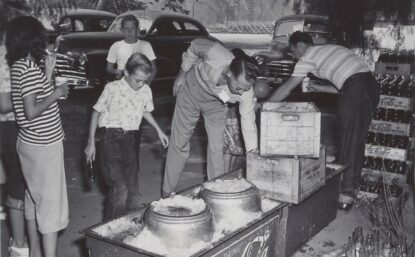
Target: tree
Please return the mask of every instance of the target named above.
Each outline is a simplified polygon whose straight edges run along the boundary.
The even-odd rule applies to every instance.
[[[184,7],[185,1],[186,0],[165,0],[165,7],[161,9],[163,10],[167,9],[169,10],[173,10],[171,11],[187,14],[191,13]]]
[[[253,21],[254,17],[254,13],[255,9],[254,7],[255,3],[254,0],[244,0],[244,4],[248,11],[248,19],[249,21]]]
[[[350,46],[363,46],[365,41],[364,34],[364,30],[373,28],[375,21],[381,19],[390,21],[396,24],[405,24],[409,18],[413,15],[413,8],[415,0],[284,0],[287,5],[290,1],[294,1],[293,8],[294,12],[299,13],[303,13],[325,15],[329,16],[329,23],[335,33],[334,37],[345,39],[349,42]]]

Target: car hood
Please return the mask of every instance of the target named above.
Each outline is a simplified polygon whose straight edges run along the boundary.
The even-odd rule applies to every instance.
[[[100,49],[109,49],[111,45],[115,42],[123,39],[122,33],[118,32],[84,32],[80,33],[72,33],[64,35],[59,38],[59,45],[58,52],[63,53],[70,51],[88,51]]]

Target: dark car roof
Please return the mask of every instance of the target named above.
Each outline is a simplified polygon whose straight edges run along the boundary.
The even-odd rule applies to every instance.
[[[169,17],[171,17],[183,19],[188,19],[195,20],[188,16],[186,15],[173,12],[162,11],[146,10],[136,10],[134,11],[130,11],[120,14],[119,17],[122,17],[131,14],[139,16],[144,18],[148,18],[154,20],[158,18]]]
[[[294,20],[308,20],[319,21],[323,21],[327,22],[328,21],[328,17],[326,16],[317,15],[305,14],[302,14],[298,15],[293,15],[285,16],[277,20],[277,22],[282,22]]]
[[[134,11],[131,11],[120,14],[118,17],[122,17],[129,14],[133,14],[141,17],[146,18],[153,20],[163,18],[175,18],[185,20],[190,20],[195,22],[199,24],[203,30],[203,32],[207,35],[209,34],[206,29],[204,25],[197,20],[189,16],[172,12],[160,11],[138,10]],[[63,35],[62,36],[63,38],[68,39],[81,39],[86,37],[86,36],[95,38],[99,38],[103,39],[116,37],[122,38],[122,32],[75,32]],[[143,38],[143,36],[138,35],[139,38]]]
[[[65,15],[70,16],[97,16],[114,17],[112,18],[118,17],[114,14],[106,11],[91,9],[68,9],[65,14]]]

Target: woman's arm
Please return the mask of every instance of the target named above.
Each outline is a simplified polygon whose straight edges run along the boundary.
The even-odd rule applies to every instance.
[[[56,87],[52,94],[48,96],[41,101],[37,102],[36,99],[36,94],[32,94],[28,95],[23,98],[24,112],[26,117],[29,121],[34,119],[40,116],[44,111],[48,109],[50,105],[57,101],[59,97],[67,95],[69,90],[68,85],[66,82],[65,84],[63,84],[58,87]]]

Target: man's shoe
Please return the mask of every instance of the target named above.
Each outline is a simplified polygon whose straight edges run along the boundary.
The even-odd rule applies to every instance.
[[[175,193],[174,192],[168,193],[164,191],[162,191],[161,194],[161,198],[169,198],[175,195]]]
[[[353,196],[350,195],[346,193],[341,193],[339,194],[338,205],[338,209],[345,210],[347,211],[348,210],[353,206],[354,199]]]

